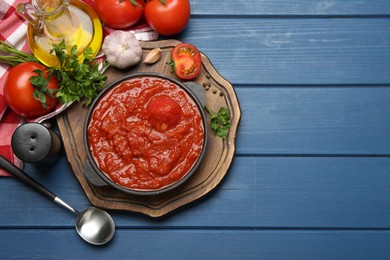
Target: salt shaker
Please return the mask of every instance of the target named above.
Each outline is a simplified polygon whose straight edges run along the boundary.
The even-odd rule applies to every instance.
[[[31,163],[44,162],[52,162],[56,158],[60,151],[62,146],[61,141],[57,134],[43,125],[38,123],[25,123],[16,129],[12,136],[11,143],[14,154],[20,159],[25,162]]]

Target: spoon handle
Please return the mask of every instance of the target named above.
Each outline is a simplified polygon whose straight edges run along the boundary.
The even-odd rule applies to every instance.
[[[8,160],[1,155],[0,156],[0,168],[4,169],[6,171],[16,177],[23,182],[29,186],[33,188],[50,199],[54,201],[56,197],[56,195],[39,183],[34,179],[21,170]]]

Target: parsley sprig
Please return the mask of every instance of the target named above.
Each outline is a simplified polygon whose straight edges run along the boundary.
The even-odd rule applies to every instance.
[[[83,52],[84,59],[81,63],[77,54],[77,45],[73,46],[69,52],[67,49],[63,40],[60,44],[53,44],[53,49],[49,52],[55,55],[59,61],[58,66],[48,68],[50,74],[47,76],[47,71],[42,71],[38,70],[34,71],[37,75],[30,78],[31,84],[35,87],[34,97],[40,101],[45,107],[46,99],[45,94],[54,94],[46,87],[51,76],[53,76],[58,80],[59,89],[55,91],[55,95],[59,100],[63,104],[75,101],[79,101],[84,97],[86,100],[85,105],[89,105],[103,87],[107,77],[99,72],[98,63],[93,60],[92,49],[88,48]]]
[[[32,55],[24,52],[17,49],[12,45],[4,41],[0,40],[0,54],[1,54],[0,58],[0,62],[13,66],[15,66],[18,64],[25,62],[31,61],[36,62],[40,62]]]
[[[65,42],[63,41],[59,44],[53,44],[52,54],[55,54],[59,62],[59,66],[50,69],[59,82],[60,90],[55,94],[61,103],[68,103],[74,101],[79,101],[85,97],[86,101],[85,105],[89,105],[93,99],[104,86],[105,81],[107,77],[99,72],[98,64],[95,60],[93,62],[92,49],[88,48],[83,52],[84,60],[80,64],[77,53],[77,46],[73,46],[68,53],[66,49]]]
[[[228,133],[229,128],[231,127],[229,110],[225,107],[221,107],[218,112],[214,112],[212,111],[207,107],[205,107],[206,111],[209,113],[211,122],[211,127],[215,134],[223,139],[227,139]]]

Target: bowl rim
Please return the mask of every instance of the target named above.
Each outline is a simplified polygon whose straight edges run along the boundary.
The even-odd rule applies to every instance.
[[[163,74],[148,72],[141,72],[139,73],[131,73],[111,82],[97,95],[89,107],[83,129],[84,145],[88,161],[92,167],[93,171],[107,184],[120,191],[130,194],[147,196],[156,195],[167,192],[176,188],[186,182],[197,170],[202,162],[207,149],[208,131],[206,122],[207,122],[204,106],[196,95],[186,84]],[[154,190],[142,190],[127,188],[116,183],[103,172],[99,168],[92,155],[90,150],[87,136],[88,134],[88,128],[90,120],[96,106],[105,95],[122,82],[126,81],[133,78],[137,78],[138,77],[152,77],[161,78],[172,82],[177,85],[187,93],[194,101],[197,106],[202,118],[204,133],[202,149],[196,161],[189,171],[182,176],[182,178],[164,187]]]

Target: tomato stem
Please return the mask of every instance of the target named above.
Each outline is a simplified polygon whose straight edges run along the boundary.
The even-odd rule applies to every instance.
[[[160,2],[164,5],[166,5],[166,1],[164,0],[160,0]]]
[[[134,0],[130,0],[131,4],[135,6],[139,6],[137,2]]]
[[[171,69],[171,73],[173,73],[175,71],[175,67],[176,65],[174,60],[172,58],[169,63],[168,61],[167,64],[168,65],[169,65]]]

